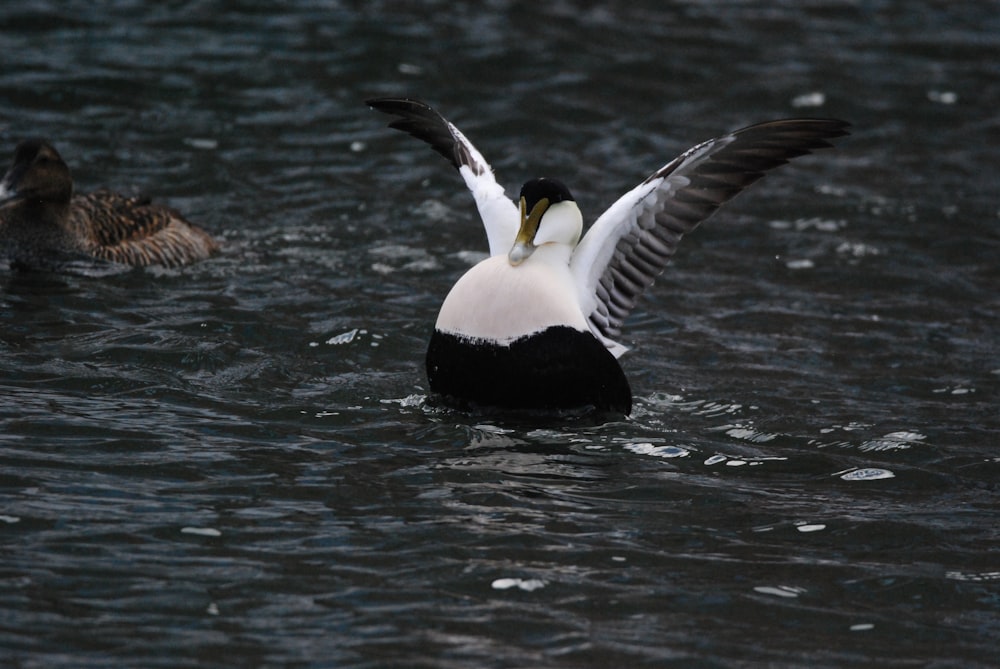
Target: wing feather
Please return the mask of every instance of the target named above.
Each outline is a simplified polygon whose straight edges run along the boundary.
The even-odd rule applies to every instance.
[[[513,244],[520,222],[520,215],[517,205],[506,196],[503,188],[496,181],[491,167],[470,141],[451,123],[430,106],[420,101],[406,98],[375,98],[366,100],[367,104],[378,111],[400,117],[390,123],[389,127],[405,132],[425,142],[446,159],[459,171],[474,198],[486,231],[491,256],[508,252]]]
[[[617,341],[623,323],[641,295],[664,270],[682,237],[706,219],[719,207],[763,176],[767,171],[815,150],[831,147],[830,140],[848,134],[846,122],[829,119],[788,119],[761,123],[699,144],[664,166],[618,200],[598,218],[574,251],[571,266],[583,311],[587,315],[593,332],[617,357],[627,349]]]

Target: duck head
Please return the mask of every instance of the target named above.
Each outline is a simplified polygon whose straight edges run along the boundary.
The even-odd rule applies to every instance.
[[[579,240],[582,230],[582,215],[569,189],[559,180],[544,178],[537,178],[526,182],[522,187],[520,195],[521,224],[513,246],[508,255],[509,263],[515,267],[525,261],[537,247],[546,244],[563,244],[573,248]]]

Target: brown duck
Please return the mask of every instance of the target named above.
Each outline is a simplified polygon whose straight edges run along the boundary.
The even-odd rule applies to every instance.
[[[52,268],[70,259],[88,257],[133,266],[155,265],[175,267],[207,258],[218,251],[218,246],[207,232],[189,223],[176,211],[150,202],[147,197],[129,197],[106,190],[75,196],[69,168],[52,145],[42,139],[28,139],[17,144],[11,166],[0,182],[0,258],[5,258],[14,266]]]

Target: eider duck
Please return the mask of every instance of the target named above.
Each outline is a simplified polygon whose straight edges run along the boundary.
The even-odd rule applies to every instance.
[[[848,134],[849,124],[840,120],[796,118],[764,122],[700,143],[666,164],[612,204],[582,236],[582,215],[569,189],[557,179],[531,179],[522,186],[518,205],[507,198],[484,157],[454,125],[425,103],[404,97],[366,100],[373,109],[399,117],[388,125],[426,142],[456,167],[473,195],[486,230],[490,255],[462,276],[443,302],[427,351],[426,366],[430,389],[452,407],[555,411],[588,409],[603,413],[629,415],[632,407],[632,389],[617,359],[628,349],[618,341],[623,323],[646,288],[663,271],[681,238],[767,171],[814,150],[831,147],[830,140]]]
[[[217,244],[204,230],[189,223],[177,212],[162,206],[152,204],[148,198],[126,196],[103,189],[86,195],[75,195],[69,168],[52,145],[43,139],[27,139],[17,145],[11,166],[0,182],[0,258],[5,258],[14,266],[49,269],[58,268],[71,258],[92,258],[133,266],[157,265],[175,267],[207,258],[219,250]]]

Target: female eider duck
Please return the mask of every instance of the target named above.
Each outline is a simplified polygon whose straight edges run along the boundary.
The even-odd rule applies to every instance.
[[[218,246],[208,233],[186,221],[180,214],[168,208],[152,204],[148,198],[126,196],[104,190],[82,195],[74,195],[69,168],[51,144],[42,139],[28,139],[17,144],[11,167],[0,182],[0,258],[6,257],[11,265],[33,268],[58,268],[73,258],[92,258],[133,266],[157,265],[175,267],[206,258],[217,252]]]
[[[616,358],[628,349],[618,342],[622,325],[641,294],[665,268],[682,236],[771,169],[818,149],[831,147],[829,140],[846,135],[849,124],[838,120],[793,118],[762,123],[698,144],[661,168],[606,209],[581,240],[582,215],[566,185],[551,178],[531,179],[522,187],[518,206],[505,196],[488,163],[458,129],[425,103],[412,99],[382,98],[366,101],[373,109],[400,117],[389,125],[428,143],[457,168],[474,197],[488,236],[490,255],[459,279],[442,305],[427,351],[426,364],[430,389],[454,406],[541,410],[571,410],[589,408],[604,413],[630,414],[632,402],[631,388]]]

